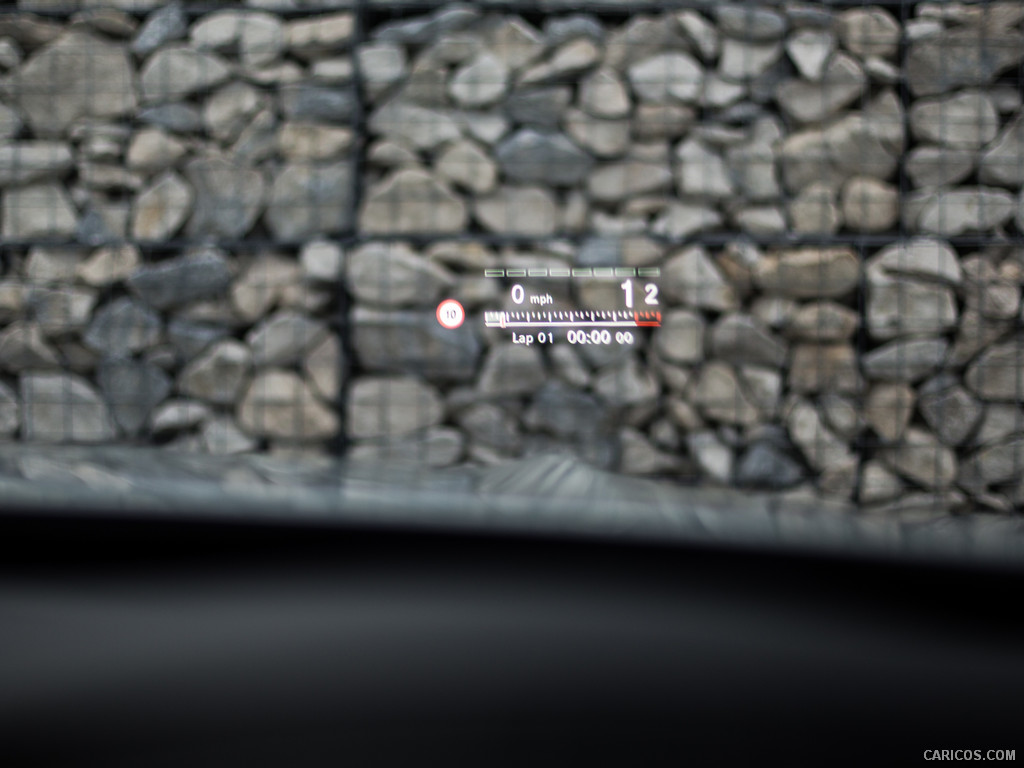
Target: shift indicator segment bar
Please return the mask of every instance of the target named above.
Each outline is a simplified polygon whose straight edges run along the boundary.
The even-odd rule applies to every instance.
[[[661,313],[656,311],[611,310],[525,310],[521,311],[488,311],[484,313],[484,322],[486,327],[496,328],[601,327],[659,327],[661,323]]]

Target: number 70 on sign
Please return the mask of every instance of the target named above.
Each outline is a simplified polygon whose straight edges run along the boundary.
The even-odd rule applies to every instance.
[[[644,304],[649,305],[658,305],[658,286],[653,283],[647,283],[644,287]],[[627,278],[620,286],[624,292],[625,298],[625,306],[630,309],[634,307],[634,289],[633,280]]]

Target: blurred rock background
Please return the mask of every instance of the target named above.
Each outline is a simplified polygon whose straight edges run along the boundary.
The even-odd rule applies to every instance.
[[[1024,115],[1021,104],[1024,6],[1020,2],[843,4],[757,3],[522,3],[400,3],[263,0],[218,6],[138,0],[24,0],[0,11],[0,436],[20,443],[151,443],[190,453],[341,453],[354,460],[401,459],[421,466],[490,465],[550,450],[626,473],[854,501],[867,511],[988,509],[1007,512],[1024,506],[1024,341],[1020,292],[1024,277]],[[518,345],[482,324],[482,311],[510,307],[511,278],[484,277],[486,269],[557,272],[567,267],[657,269],[663,326],[625,346]],[[619,280],[548,277],[526,282],[564,308],[600,306],[616,294]],[[461,300],[470,317],[456,332],[440,329],[433,308],[446,296]]]

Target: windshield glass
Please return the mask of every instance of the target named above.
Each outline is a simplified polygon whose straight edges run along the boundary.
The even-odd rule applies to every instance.
[[[672,536],[891,547],[926,538],[931,546],[1018,555],[1024,490],[1024,341],[1020,293],[1024,278],[1024,115],[1021,108],[1024,6],[1018,3],[574,2],[262,2],[245,4],[24,2],[0,10],[0,193],[0,489],[8,504],[193,510],[355,516]]]

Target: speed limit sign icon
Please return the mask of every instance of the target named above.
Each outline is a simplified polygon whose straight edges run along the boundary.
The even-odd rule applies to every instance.
[[[439,304],[436,311],[436,317],[441,326],[447,329],[455,329],[461,326],[465,319],[465,311],[461,303],[453,299],[446,299]]]

